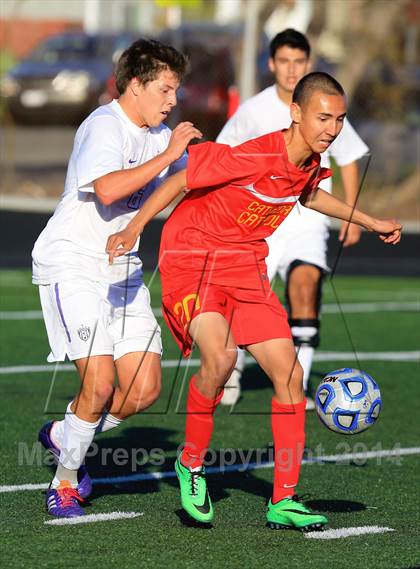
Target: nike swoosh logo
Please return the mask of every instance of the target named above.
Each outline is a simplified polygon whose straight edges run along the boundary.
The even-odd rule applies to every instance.
[[[204,503],[200,506],[195,505],[195,508],[201,513],[205,514],[209,513],[210,509],[210,505],[208,492],[206,492]]]
[[[299,514],[307,516],[318,516],[321,515],[315,512],[302,512],[301,510],[287,509],[282,509],[278,511],[285,512],[287,512]]]
[[[132,164],[137,162],[137,159],[131,160],[130,158],[129,160],[129,164]]]
[[[274,180],[279,179],[284,179],[286,178],[282,176],[278,176],[270,175],[270,179]]]

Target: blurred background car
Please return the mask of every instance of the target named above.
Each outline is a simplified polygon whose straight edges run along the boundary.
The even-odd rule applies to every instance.
[[[40,44],[25,58],[8,72],[1,80],[0,91],[12,119],[17,124],[77,125],[96,107],[118,97],[114,75],[115,65],[120,55],[138,36],[130,32],[90,34],[82,32],[68,32],[53,36]],[[168,124],[172,128],[181,121],[190,120],[211,140],[215,139],[229,116],[236,108],[239,101],[235,71],[242,41],[243,25],[222,26],[211,23],[190,23],[181,25],[177,30],[167,29],[156,36],[158,40],[176,47],[189,57],[189,70],[178,92],[178,104],[169,117]],[[269,76],[267,67],[268,41],[263,34],[258,55],[258,88],[265,86]]]
[[[124,49],[135,39],[131,33],[107,34],[87,34],[80,31],[55,35],[40,44],[24,59],[13,68],[2,78],[0,90],[8,111],[15,122],[21,124],[79,124],[96,106],[111,101],[107,87],[112,78],[115,62]]]

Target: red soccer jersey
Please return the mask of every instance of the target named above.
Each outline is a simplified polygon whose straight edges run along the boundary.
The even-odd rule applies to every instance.
[[[297,202],[301,194],[316,189],[321,179],[331,176],[331,170],[320,167],[320,156],[316,153],[308,160],[308,165],[301,169],[289,162],[282,130],[246,142],[233,148],[226,145],[208,142],[190,147],[187,168],[187,186],[190,191],[178,205],[166,222],[162,233],[160,253],[160,270],[162,275],[163,295],[175,290],[186,280],[196,283],[204,279],[208,282],[243,288],[256,288],[261,286],[261,275],[265,273],[265,258],[269,251],[265,239],[276,230]]]

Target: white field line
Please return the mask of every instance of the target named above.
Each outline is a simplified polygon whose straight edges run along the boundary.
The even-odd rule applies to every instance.
[[[347,462],[351,460],[366,460],[376,458],[397,457],[420,454],[420,447],[410,447],[406,448],[401,448],[377,451],[356,452],[331,455],[323,455],[307,459],[303,458],[302,465],[343,462]],[[155,480],[159,480],[176,477],[175,471],[159,471],[157,472],[143,473],[121,476],[107,477],[92,479],[93,484],[109,485],[131,483],[140,481]],[[242,472],[250,470],[273,468],[274,462],[270,461],[268,462],[259,462],[229,465],[222,467],[206,467],[206,474],[214,474],[230,472]],[[49,483],[40,483],[38,484],[4,485],[0,487],[0,493],[5,493],[23,491],[43,490],[49,488]]]
[[[420,311],[420,302],[413,301],[411,302],[400,302],[390,301],[388,302],[379,302],[347,303],[343,303],[339,306],[335,303],[324,304],[321,311],[325,314],[336,314],[342,311],[346,313],[365,313],[397,311]],[[0,320],[38,320],[42,319],[42,311],[36,310],[30,310],[26,311],[0,311]],[[161,316],[161,308],[153,308],[153,312],[155,316]]]
[[[342,303],[338,306],[336,303],[326,304],[322,307],[322,313],[327,314],[335,314],[341,311],[345,313],[368,313],[377,312],[400,311],[420,311],[420,302],[399,302],[392,301],[388,302],[353,303]]]
[[[81,516],[73,518],[59,518],[51,520],[45,521],[44,524],[47,525],[59,526],[66,525],[72,525],[90,523],[123,519],[128,519],[143,516],[143,512],[122,512],[118,511],[108,513],[92,514]]]
[[[322,540],[336,539],[350,537],[362,535],[383,533],[395,531],[393,528],[376,526],[362,526],[358,527],[352,527],[333,529],[328,530],[320,532],[309,532],[304,534],[304,537],[310,539],[324,539]]]
[[[409,362],[420,362],[420,350],[418,351],[394,352],[357,352],[357,358],[361,361],[386,361]],[[42,364],[38,365],[5,366],[0,367],[0,375],[19,374],[53,372],[55,368],[55,364]],[[355,354],[351,352],[318,351],[314,356],[314,361],[318,362],[341,361],[353,362],[355,359]],[[161,364],[163,368],[171,368],[195,366],[199,366],[201,360],[197,359],[183,360],[176,359],[172,360],[163,360]],[[60,363],[56,373],[67,372],[72,372],[76,369],[73,364],[64,364]],[[245,364],[255,363],[255,360],[251,357],[245,357]]]

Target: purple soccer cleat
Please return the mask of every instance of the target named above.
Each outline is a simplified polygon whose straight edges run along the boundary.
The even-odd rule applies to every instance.
[[[70,483],[67,481],[62,481],[57,489],[49,488],[46,494],[46,508],[48,513],[53,516],[61,518],[71,518],[85,515],[84,511],[79,504],[83,499],[75,488],[72,488]]]
[[[39,432],[38,439],[46,450],[52,453],[58,459],[60,454],[60,450],[53,442],[50,435],[51,429],[55,421],[49,421],[43,425]],[[81,465],[78,471],[78,484],[77,489],[78,493],[82,499],[86,499],[92,492],[92,482],[85,466]]]

